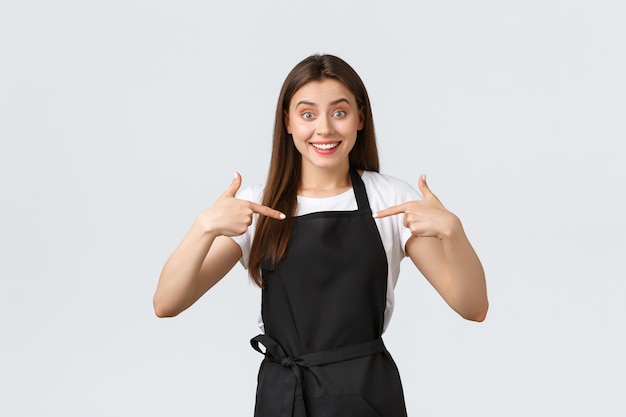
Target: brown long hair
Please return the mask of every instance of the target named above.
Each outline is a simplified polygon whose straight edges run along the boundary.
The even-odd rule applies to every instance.
[[[250,276],[256,285],[263,288],[263,281],[261,273],[261,264],[267,260],[273,266],[284,256],[292,233],[297,200],[297,193],[301,179],[301,156],[286,129],[285,116],[288,112],[291,100],[296,91],[308,82],[333,79],[342,83],[352,92],[364,117],[363,128],[357,132],[356,143],[349,155],[350,166],[359,170],[379,171],[379,161],[370,102],[366,89],[361,79],[351,66],[341,59],[332,55],[313,55],[304,59],[293,68],[286,78],[281,89],[276,110],[273,140],[273,148],[262,203],[286,214],[288,218],[280,221],[264,216],[259,217],[251,249],[248,268]]]

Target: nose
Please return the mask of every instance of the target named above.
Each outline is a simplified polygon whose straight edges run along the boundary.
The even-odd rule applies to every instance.
[[[327,136],[331,135],[335,132],[334,131],[332,127],[332,123],[329,117],[325,116],[318,119],[318,123],[316,127],[316,134],[320,136]]]

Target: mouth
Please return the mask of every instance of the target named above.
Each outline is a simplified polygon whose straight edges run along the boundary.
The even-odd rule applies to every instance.
[[[341,142],[327,142],[325,143],[311,143],[312,146],[317,149],[325,151],[333,149],[337,147],[340,143]]]

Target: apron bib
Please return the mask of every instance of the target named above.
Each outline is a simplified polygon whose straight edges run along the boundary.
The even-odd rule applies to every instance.
[[[381,339],[386,301],[388,264],[385,251],[370,208],[364,184],[355,169],[350,169],[350,175],[358,207],[355,211],[318,212],[296,217],[292,236],[285,256],[273,269],[266,264],[261,267],[265,286],[262,292],[262,317],[266,334],[251,339],[252,347],[265,355],[259,372],[255,412],[256,417],[406,417],[406,412],[402,388],[397,368]]]

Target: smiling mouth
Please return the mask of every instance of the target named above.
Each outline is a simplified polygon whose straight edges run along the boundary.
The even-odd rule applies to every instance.
[[[322,150],[329,150],[335,148],[339,145],[340,142],[334,142],[332,143],[312,143],[311,145],[317,149]]]

